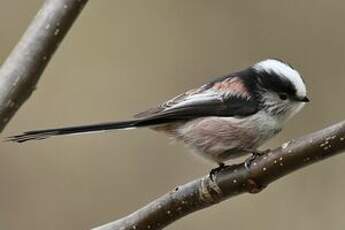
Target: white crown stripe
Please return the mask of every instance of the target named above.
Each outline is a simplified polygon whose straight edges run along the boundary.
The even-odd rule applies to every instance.
[[[254,65],[254,68],[259,71],[263,71],[268,72],[268,73],[273,72],[286,78],[295,86],[297,93],[296,91],[297,96],[301,97],[305,97],[307,93],[305,84],[302,79],[302,78],[299,73],[288,65],[280,61],[273,59],[269,59],[262,61]]]

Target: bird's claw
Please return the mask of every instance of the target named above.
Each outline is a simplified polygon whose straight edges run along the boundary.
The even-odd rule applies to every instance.
[[[269,149],[267,149],[263,151],[253,151],[251,155],[245,160],[244,165],[246,169],[250,169],[251,164],[259,157],[270,152],[271,150]]]
[[[215,179],[215,175],[221,171],[225,168],[228,167],[223,163],[219,163],[218,162],[219,166],[210,170],[209,176],[212,181]]]

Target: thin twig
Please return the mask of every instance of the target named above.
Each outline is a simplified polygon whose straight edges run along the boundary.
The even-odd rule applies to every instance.
[[[34,90],[41,75],[55,51],[84,6],[88,0],[46,0],[42,7],[33,20],[21,39],[3,64],[0,69],[0,133],[12,117],[19,108],[29,97]]]
[[[168,193],[150,203],[144,207],[127,216],[105,225],[92,229],[95,230],[128,230],[161,229],[182,217],[201,209],[205,208],[229,198],[246,192],[253,193],[259,192],[266,187],[272,182],[292,172],[311,164],[335,155],[345,150],[345,121],[327,128],[289,142],[274,150],[257,158],[246,168],[244,164],[232,165],[217,173],[216,173],[212,180],[208,175],[181,186],[177,187]]]

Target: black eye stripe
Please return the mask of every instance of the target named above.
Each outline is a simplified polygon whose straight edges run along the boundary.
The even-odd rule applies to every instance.
[[[296,94],[296,90],[292,83],[289,80],[282,77],[273,72],[268,73],[266,72],[260,72],[259,75],[260,81],[264,88],[265,88],[278,93],[284,93],[288,95],[289,96],[293,96]]]

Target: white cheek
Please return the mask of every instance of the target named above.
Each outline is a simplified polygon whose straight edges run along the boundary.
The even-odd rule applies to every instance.
[[[288,120],[294,116],[304,107],[305,103],[304,102],[301,102],[297,103],[291,107],[290,111],[286,120]]]

